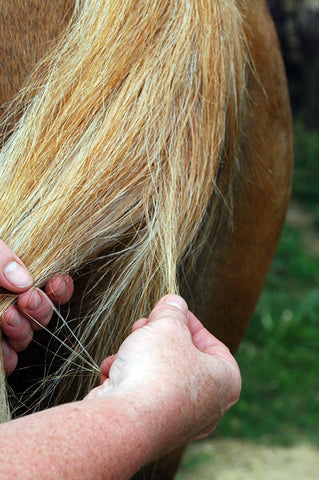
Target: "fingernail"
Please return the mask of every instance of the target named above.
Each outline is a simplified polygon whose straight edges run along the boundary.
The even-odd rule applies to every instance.
[[[24,288],[32,285],[33,281],[32,277],[26,269],[15,261],[13,261],[7,265],[4,269],[3,273],[8,282],[13,286],[17,288]]]
[[[168,294],[164,299],[165,303],[170,305],[174,306],[180,310],[185,314],[189,313],[188,312],[188,307],[186,301],[181,297],[177,295]]]
[[[2,342],[2,352],[4,357],[8,357],[9,356],[11,352],[9,347],[8,346],[5,342]]]
[[[29,295],[29,297],[25,306],[27,309],[35,311],[39,309],[42,304],[42,298],[38,291],[33,289],[31,293],[28,292],[25,294],[24,295]],[[22,298],[23,296],[23,295],[21,296]]]
[[[7,322],[7,324],[15,328],[20,326],[21,324],[21,317],[19,313],[14,309],[16,308],[12,308],[11,316]]]
[[[54,288],[53,293],[55,297],[61,297],[66,294],[67,289],[67,285],[65,281],[66,280],[61,279],[57,286]]]

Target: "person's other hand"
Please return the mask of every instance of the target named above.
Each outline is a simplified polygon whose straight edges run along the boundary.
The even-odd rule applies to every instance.
[[[4,368],[7,375],[13,372],[17,365],[18,359],[17,353],[27,348],[31,341],[33,336],[33,331],[40,329],[47,326],[53,314],[53,307],[51,301],[57,305],[61,305],[69,301],[73,293],[73,282],[70,276],[64,274],[55,276],[49,281],[45,288],[45,292],[36,288],[32,288],[33,280],[30,274],[23,263],[8,247],[5,243],[0,240],[0,286],[12,292],[19,294],[15,305],[10,306],[1,319],[1,328],[4,335],[2,339],[2,347]]]

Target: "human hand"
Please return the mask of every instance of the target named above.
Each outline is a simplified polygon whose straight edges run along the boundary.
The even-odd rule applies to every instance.
[[[90,392],[86,399],[116,396],[126,397],[137,404],[139,409],[144,409],[143,414],[149,416],[149,425],[155,425],[159,444],[155,455],[159,455],[195,439],[206,437],[214,430],[220,418],[238,400],[241,387],[240,373],[236,362],[226,346],[207,331],[195,316],[190,312],[184,300],[177,295],[168,295],[160,300],[147,319],[140,319],[134,324],[131,335],[124,341],[116,355],[106,358],[101,366],[101,380],[103,384]]]
[[[11,374],[16,367],[18,361],[18,357],[17,353],[27,348],[31,341],[33,336],[33,332],[47,326],[53,314],[53,307],[51,302],[61,305],[67,302],[71,297],[73,293],[73,282],[70,276],[64,274],[55,276],[49,281],[45,288],[45,292],[36,288],[32,288],[33,280],[30,274],[21,260],[9,249],[5,243],[0,240],[0,286],[12,292],[19,294],[16,304],[9,307],[1,319],[1,329],[6,338],[2,338],[2,347],[4,368],[7,375]]]

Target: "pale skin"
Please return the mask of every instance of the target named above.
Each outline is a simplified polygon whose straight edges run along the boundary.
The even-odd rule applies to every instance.
[[[240,373],[236,362],[225,345],[208,332],[199,321],[188,309],[186,302],[178,295],[168,295],[159,301],[148,317],[137,321],[134,325],[131,334],[123,343],[116,355],[105,359],[101,366],[101,386],[93,390],[84,400],[60,406],[0,425],[0,443],[6,446],[1,462],[0,479],[95,479],[120,480],[128,479],[143,465],[192,440],[205,437],[211,433],[224,413],[238,400],[241,386]]]
[[[47,326],[52,316],[53,312],[52,302],[57,305],[61,305],[69,301],[73,292],[73,282],[70,276],[66,275],[58,275],[52,278],[46,286],[44,291],[33,288],[33,279],[23,263],[8,247],[5,243],[0,240],[0,286],[12,292],[19,294],[16,305],[10,307],[3,316],[1,320],[1,327],[4,337],[2,340],[2,345],[4,369],[8,375],[13,372],[17,365],[18,361],[18,357],[17,353],[22,351],[27,348],[32,339],[34,331]]]

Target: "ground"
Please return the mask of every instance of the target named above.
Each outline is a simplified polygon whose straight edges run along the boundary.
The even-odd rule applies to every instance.
[[[251,443],[244,440],[238,440],[220,439],[216,440],[212,438],[205,441],[194,443],[188,447],[185,458],[175,480],[318,480],[319,473],[319,450],[309,444],[301,444],[288,447],[280,446],[269,446]]]

